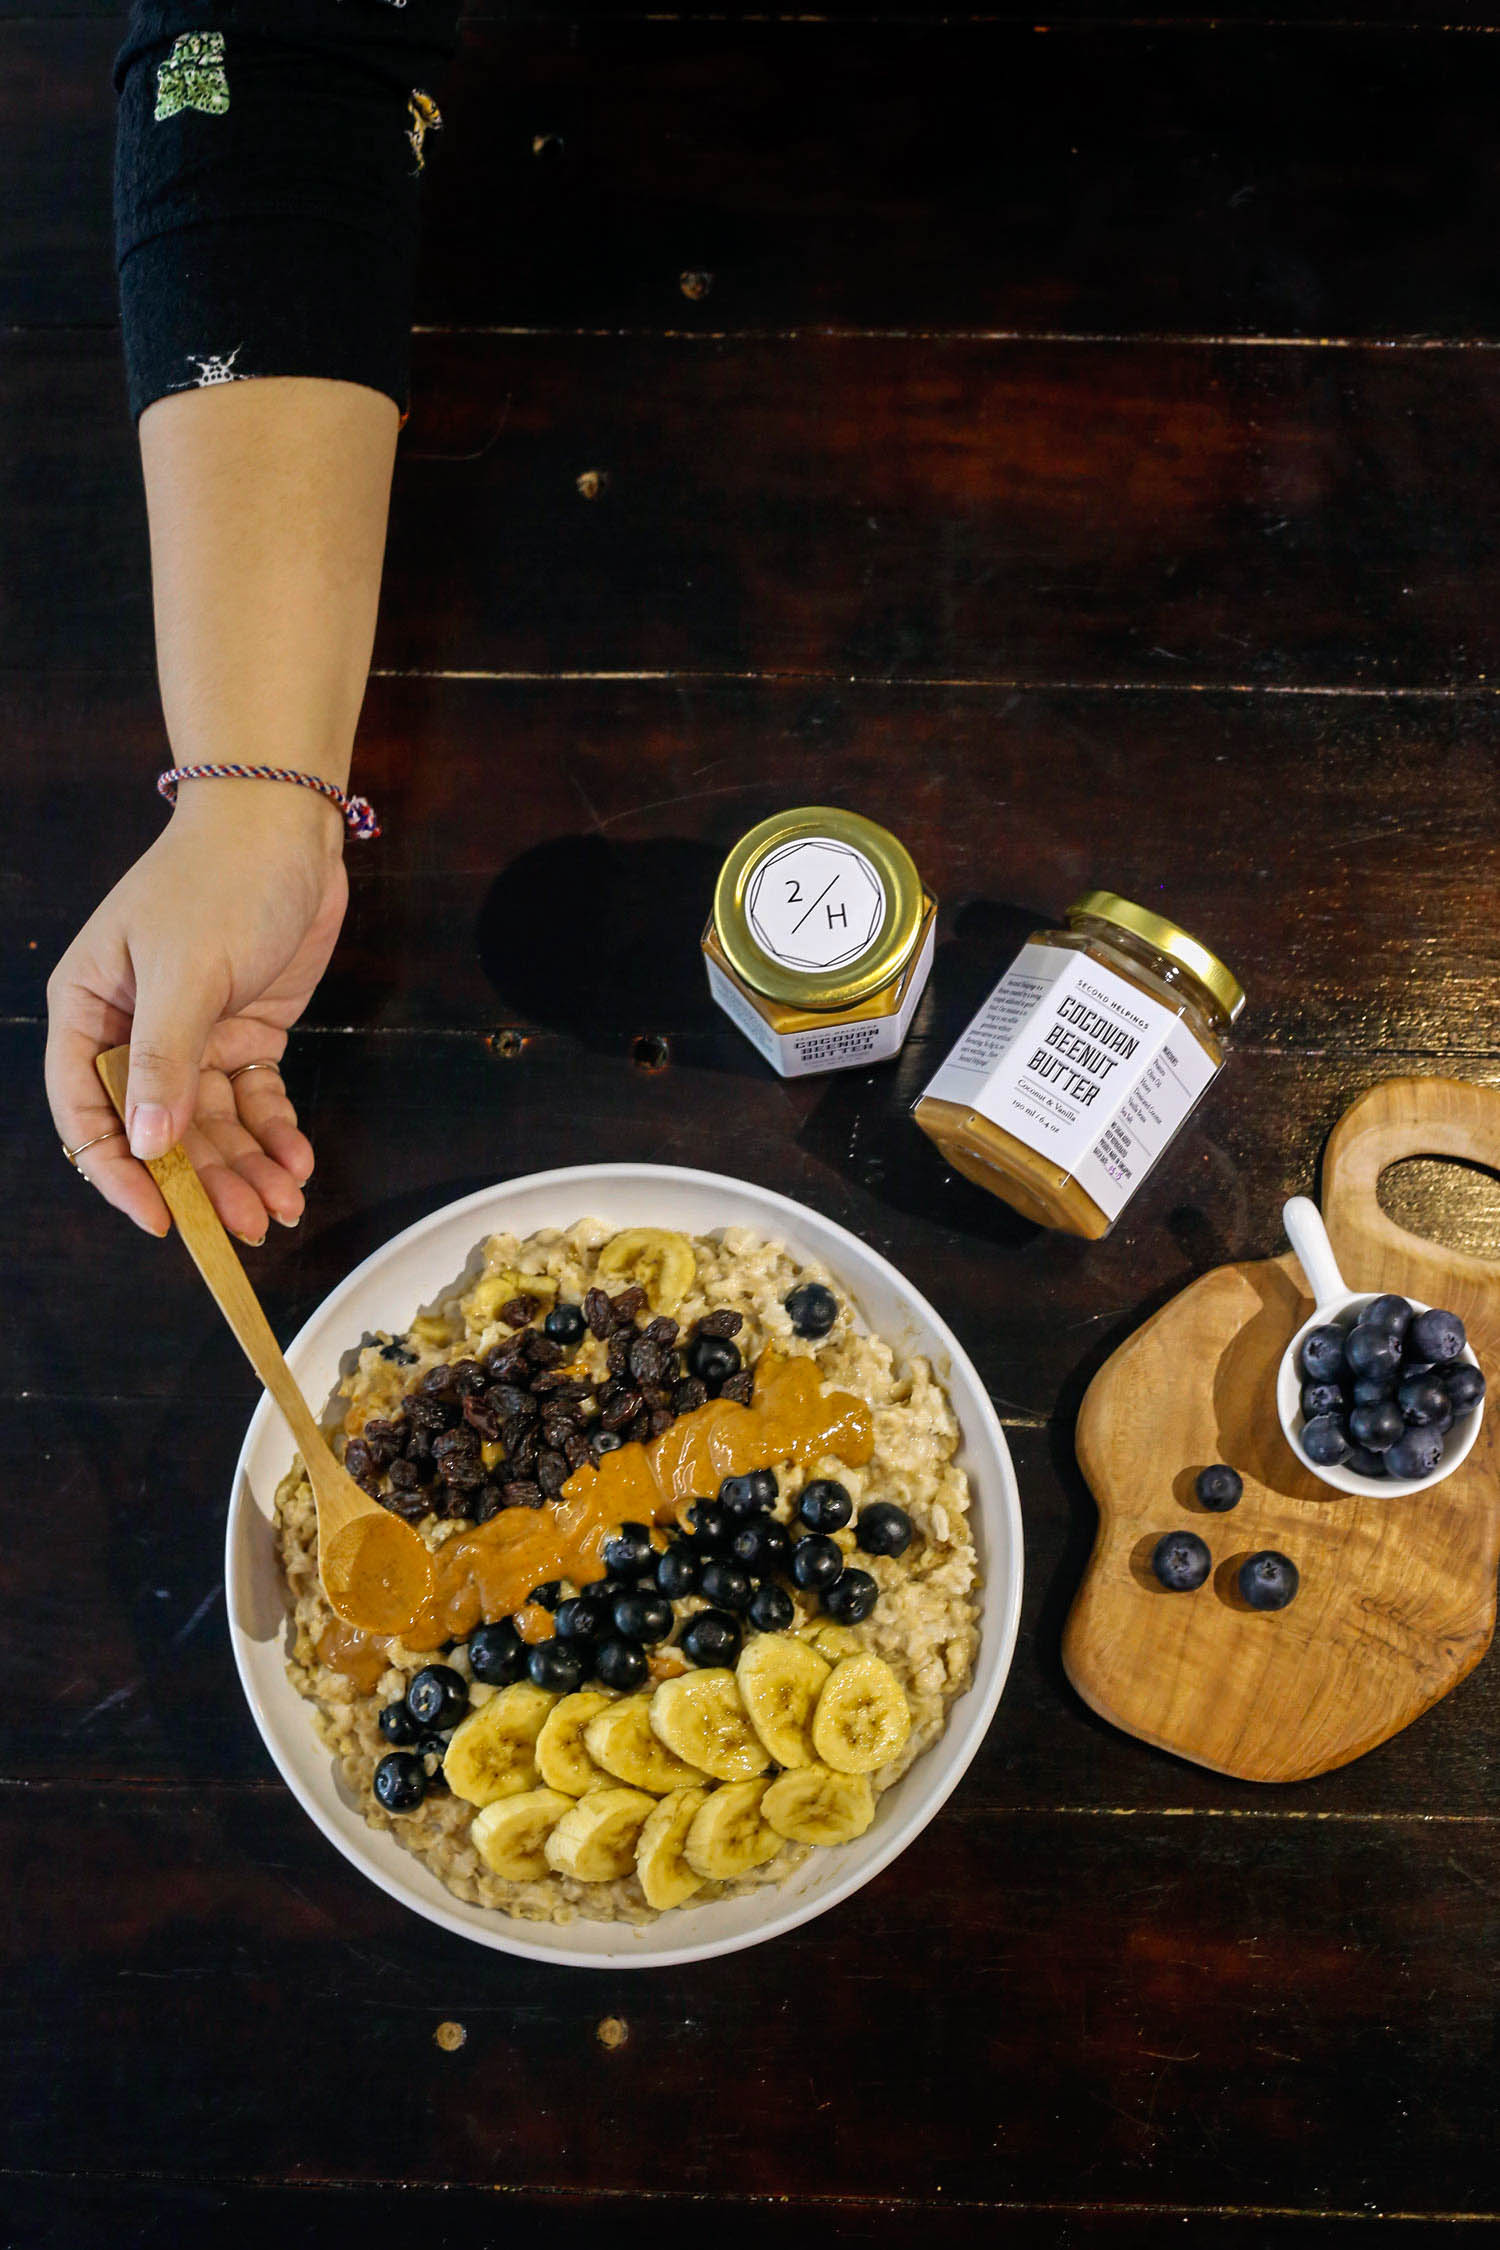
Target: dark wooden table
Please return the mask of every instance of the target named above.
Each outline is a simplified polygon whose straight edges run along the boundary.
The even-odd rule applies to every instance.
[[[652,1976],[551,1971],[466,1946],[393,1907],[328,1849],[272,1773],[235,1684],[219,1578],[226,1486],[254,1391],[182,1256],[114,1223],[60,1163],[39,1099],[43,976],[79,919],[160,820],[143,512],[122,399],[107,232],[110,12],[0,0],[0,702],[4,765],[5,1438],[0,2236],[12,2244],[600,2243],[634,2224],[699,2241],[1253,2247],[1368,2238],[1425,2245],[1500,2212],[1496,2152],[1500,1670],[1488,1663],[1405,1737],[1317,1784],[1259,1792],[1153,1754],[1095,1722],[1062,1680],[1058,1633],[1093,1527],[1069,1438],[1085,1380],[1145,1312],[1213,1261],[1267,1251],[1347,1098],[1390,1072],[1500,1079],[1500,302],[1500,42],[1373,0],[1363,26],[964,20],[476,14],[434,153],[416,381],[358,772],[388,821],[287,1072],[321,1156],[305,1224],[250,1260],[283,1335],[368,1251],[417,1215],[497,1176],[592,1158],[664,1157],[750,1176],[825,1209],[893,1257],[954,1323],[1004,1412],[1022,1486],[1029,1553],[1023,1634],[998,1721],[959,1793],[902,1861],[836,1913],[759,1952]],[[1096,882],[1163,905],[1238,966],[1253,996],[1233,1068],[1113,1239],[1096,1247],[1034,1232],[943,1170],[906,1107],[1023,932]],[[934,982],[900,1066],[782,1086],[708,1004],[694,945],[717,858],[768,810],[813,798],[854,805],[896,827],[944,900]],[[1474,1248],[1500,1241],[1496,1178],[1418,1161],[1385,1182],[1407,1223]]]

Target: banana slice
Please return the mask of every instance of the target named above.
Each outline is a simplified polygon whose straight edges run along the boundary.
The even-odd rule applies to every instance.
[[[620,1878],[633,1872],[639,1836],[656,1802],[646,1793],[628,1788],[600,1788],[573,1803],[547,1836],[544,1847],[547,1864],[553,1871],[587,1882],[603,1882]]]
[[[657,1738],[688,1765],[723,1782],[744,1782],[765,1771],[769,1762],[764,1747],[752,1726],[733,1671],[715,1668],[694,1671],[660,1684],[650,1699],[650,1725]]]
[[[841,1773],[814,1763],[780,1775],[767,1789],[762,1807],[763,1817],[780,1836],[801,1843],[830,1847],[863,1835],[874,1819],[875,1799],[866,1775]]]
[[[658,1802],[641,1829],[636,1855],[636,1870],[648,1904],[662,1911],[681,1905],[700,1888],[703,1878],[690,1869],[684,1854],[685,1839],[700,1809],[709,1801],[710,1791],[702,1787],[678,1789]]]
[[[666,1314],[674,1313],[696,1280],[696,1256],[686,1235],[661,1229],[641,1227],[625,1230],[605,1244],[598,1255],[597,1270],[601,1279],[644,1285],[654,1311]]]
[[[575,1802],[571,1797],[549,1788],[540,1788],[496,1801],[477,1812],[471,1826],[472,1839],[486,1865],[496,1874],[511,1881],[538,1881],[550,1873],[544,1847],[552,1830]]]
[[[688,1867],[705,1880],[734,1880],[773,1858],[783,1841],[762,1817],[762,1802],[768,1786],[764,1779],[736,1783],[712,1792],[689,1826],[683,1848]]]
[[[910,1734],[911,1720],[905,1694],[895,1674],[878,1657],[864,1653],[843,1658],[835,1665],[821,1693],[812,1722],[812,1743],[821,1761],[839,1773],[867,1773],[883,1765],[901,1749]]]
[[[607,1784],[611,1776],[594,1763],[584,1743],[584,1727],[615,1700],[604,1691],[584,1690],[565,1695],[548,1714],[536,1739],[535,1762],[542,1780],[548,1788],[575,1799],[592,1788]]]
[[[834,1665],[846,1656],[862,1653],[864,1646],[857,1634],[847,1627],[827,1624],[817,1627],[810,1636],[811,1645]]]
[[[827,1660],[806,1643],[786,1634],[764,1633],[749,1639],[734,1674],[753,1726],[774,1762],[789,1769],[810,1764],[814,1755],[809,1731],[813,1712],[831,1668]]]
[[[653,1731],[650,1718],[652,1693],[646,1692],[621,1699],[586,1723],[584,1738],[589,1757],[618,1781],[658,1796],[704,1782],[706,1774],[668,1749]]]
[[[443,1773],[454,1794],[482,1808],[500,1799],[534,1789],[539,1783],[534,1750],[541,1728],[559,1698],[522,1681],[500,1691],[462,1721],[452,1734],[443,1761]]]

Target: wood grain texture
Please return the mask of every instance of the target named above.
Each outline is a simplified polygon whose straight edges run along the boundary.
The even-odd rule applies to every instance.
[[[1488,1417],[1466,1463],[1423,1493],[1394,1501],[1339,1494],[1300,1465],[1282,1435],[1275,1408],[1276,1375],[1287,1344],[1314,1308],[1296,1260],[1288,1257],[1205,1273],[1114,1354],[1089,1386],[1075,1430],[1079,1463],[1099,1503],[1099,1535],[1064,1631],[1063,1660],[1073,1686],[1108,1721],[1180,1756],[1253,1782],[1302,1781],[1355,1759],[1417,1718],[1479,1663],[1493,1637],[1500,1542],[1500,1457]],[[1396,1080],[1372,1089],[1339,1120],[1323,1160],[1322,1201],[1334,1249],[1351,1288],[1396,1291],[1458,1312],[1483,1366],[1500,1356],[1500,1262],[1439,1250],[1392,1223],[1375,1198],[1382,1166],[1421,1151],[1491,1159],[1500,1148],[1500,1099],[1493,1090],[1436,1080]],[[1162,1532],[1184,1522],[1210,1543],[1213,1576],[1191,1597],[1168,1594],[1150,1571],[1150,1551]],[[1254,1613],[1239,1595],[1234,1576],[1247,1555],[1265,1547],[1289,1554],[1302,1575],[1296,1601],[1282,1613]],[[1244,1476],[1245,1497],[1230,1515],[1213,1516],[1194,1500],[1193,1478],[1209,1461],[1227,1461]]]

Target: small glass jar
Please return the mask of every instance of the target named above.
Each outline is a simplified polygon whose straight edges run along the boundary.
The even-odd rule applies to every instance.
[[[1033,934],[915,1106],[915,1119],[955,1168],[1041,1225],[1097,1240],[1106,1233],[1225,1062],[1229,1030],[1244,1006],[1245,993],[1226,965],[1175,924],[1110,892],[1094,890],[1066,911],[1066,928]]]
[[[883,1061],[899,1052],[926,983],[933,959],[937,907],[906,850],[891,833],[859,815],[831,807],[803,807],[772,816],[743,837],[723,863],[702,945],[714,999],[782,1076],[792,1077]]]

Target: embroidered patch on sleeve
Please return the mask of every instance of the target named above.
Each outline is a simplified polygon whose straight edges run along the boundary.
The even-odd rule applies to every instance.
[[[189,109],[222,116],[230,107],[230,95],[224,64],[224,37],[220,32],[185,33],[177,37],[167,58],[159,65],[154,120],[160,122]]]
[[[411,93],[408,108],[410,123],[407,137],[416,160],[415,169],[419,173],[425,165],[424,144],[428,132],[441,129],[442,121],[437,105],[428,94],[414,88]]]

